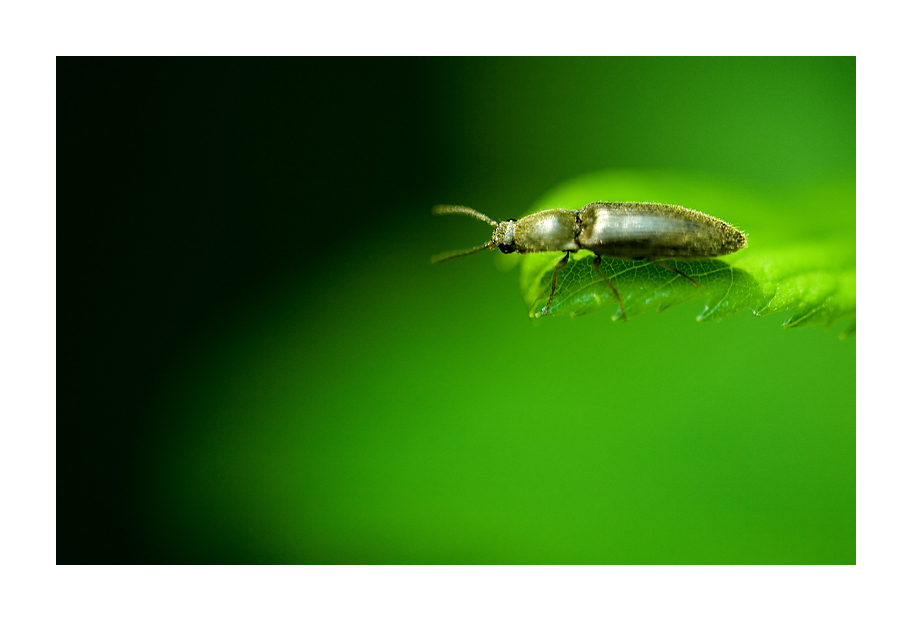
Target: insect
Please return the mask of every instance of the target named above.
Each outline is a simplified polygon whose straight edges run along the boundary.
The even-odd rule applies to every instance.
[[[563,251],[565,255],[556,264],[551,281],[551,290],[545,312],[549,309],[554,298],[558,272],[567,265],[570,254],[584,249],[596,254],[591,266],[614,294],[618,302],[622,319],[626,321],[625,309],[618,290],[599,268],[603,256],[632,260],[646,259],[685,278],[697,287],[702,287],[694,280],[662,259],[697,259],[725,255],[746,247],[746,236],[730,224],[705,214],[678,206],[655,203],[631,203],[593,202],[580,209],[546,209],[521,218],[498,222],[475,210],[464,206],[440,205],[433,208],[434,214],[465,214],[488,223],[495,229],[488,243],[474,248],[440,254],[431,259],[436,263],[490,249],[498,248],[503,253],[529,253]]]

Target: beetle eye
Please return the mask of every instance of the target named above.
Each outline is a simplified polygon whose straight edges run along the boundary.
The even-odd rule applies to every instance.
[[[500,251],[505,254],[509,254],[515,252],[515,248],[513,244],[500,244],[499,247]]]

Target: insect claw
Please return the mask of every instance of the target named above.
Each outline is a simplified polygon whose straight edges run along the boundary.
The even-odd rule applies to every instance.
[[[658,260],[654,258],[647,258],[647,260],[654,264],[676,273],[691,282],[692,284],[700,289],[704,290],[704,287],[692,278],[676,268],[662,261]]]

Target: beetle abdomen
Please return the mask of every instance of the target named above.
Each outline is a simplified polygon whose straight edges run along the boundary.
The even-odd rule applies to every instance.
[[[589,204],[579,211],[580,232],[577,238],[580,248],[592,251],[597,254],[622,258],[667,257],[693,258],[719,256],[734,252],[745,246],[746,242],[743,234],[734,227],[720,220],[702,213],[676,206],[652,203],[615,203],[597,202]]]

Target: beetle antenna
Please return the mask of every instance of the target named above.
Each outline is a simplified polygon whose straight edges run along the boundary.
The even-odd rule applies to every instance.
[[[465,206],[447,205],[439,205],[432,208],[432,213],[439,215],[442,214],[448,214],[459,213],[466,214],[483,221],[494,227],[497,227],[498,223],[489,217],[477,211]]]
[[[490,242],[484,245],[470,249],[464,250],[450,251],[436,255],[431,258],[431,263],[439,263],[454,258],[469,255],[487,249],[493,248],[495,246]]]

